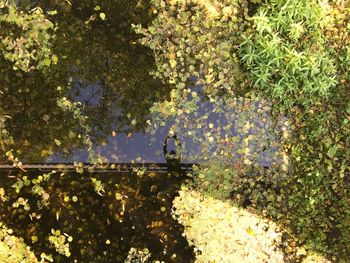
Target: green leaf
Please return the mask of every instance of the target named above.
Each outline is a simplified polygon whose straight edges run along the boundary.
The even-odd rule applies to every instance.
[[[338,144],[334,145],[327,151],[327,155],[332,158],[335,156],[338,149],[338,145],[336,145]]]
[[[44,59],[43,64],[46,66],[50,66],[51,64],[51,60],[49,58],[45,58],[47,59]]]

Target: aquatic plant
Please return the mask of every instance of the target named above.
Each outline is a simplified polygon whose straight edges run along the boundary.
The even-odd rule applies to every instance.
[[[200,173],[204,180],[196,190],[207,187],[209,192],[218,187],[225,194],[225,187],[232,190],[232,200],[244,206],[253,206],[266,216],[273,218],[296,235],[298,244],[325,254],[332,260],[346,261],[349,256],[349,195],[348,190],[349,162],[350,128],[349,119],[349,53],[349,1],[275,1],[239,4],[237,15],[230,14],[228,19],[223,10],[237,9],[237,1],[211,2],[197,1],[153,1],[157,16],[148,28],[135,27],[136,31],[143,35],[141,42],[153,49],[157,58],[158,71],[154,74],[170,84],[173,89],[169,100],[155,105],[153,111],[155,117],[149,122],[156,127],[168,119],[175,122],[175,129],[181,129],[185,119],[193,113],[192,124],[186,128],[186,134],[204,142],[210,146],[213,142],[226,141],[225,135],[220,130],[198,133],[203,127],[201,121],[212,116],[199,110],[199,102],[208,101],[218,109],[228,101],[242,97],[249,100],[253,94],[272,102],[270,114],[274,123],[270,130],[279,143],[277,154],[281,161],[275,166],[260,167],[254,163],[238,161],[228,168],[236,171],[213,172],[209,181],[205,183],[206,174]],[[204,151],[210,159],[227,160],[227,151],[218,151],[218,157],[211,155],[212,151]],[[218,56],[219,51],[226,51],[230,49],[228,57]],[[196,23],[198,17],[208,22]],[[199,91],[202,96],[191,96]],[[236,60],[229,59],[235,55]]]
[[[58,60],[57,56],[53,55],[50,48],[54,37],[55,26],[43,13],[42,9],[38,8],[33,9],[29,13],[19,10],[15,4],[0,0],[0,21],[2,32],[0,38],[0,49],[3,57],[13,63],[13,68],[22,70],[26,72],[36,69],[44,68],[49,66],[53,63],[56,64]]]
[[[30,247],[25,244],[22,239],[17,237],[13,235],[13,230],[8,228],[2,223],[0,223],[0,262],[18,262],[29,263],[44,262],[38,260],[30,249]],[[44,257],[47,255],[43,255]]]
[[[179,90],[187,89],[187,82],[194,78],[197,85],[203,85],[208,94],[218,94],[222,92],[230,92],[239,91],[246,83],[246,78],[239,66],[239,61],[237,52],[241,33],[246,25],[244,18],[247,14],[247,1],[243,0],[207,1],[196,0],[186,1],[170,1],[157,0],[152,1],[154,8],[153,12],[157,15],[150,26],[145,30],[141,25],[134,25],[135,32],[145,35],[140,41],[155,51],[156,56],[157,70],[154,75]]]
[[[53,234],[48,237],[49,242],[54,245],[55,248],[58,253],[67,256],[65,257],[70,257],[71,253],[69,247],[69,241],[70,243],[73,239],[73,238],[65,233],[61,234],[61,231],[59,230],[51,229],[51,234]]]

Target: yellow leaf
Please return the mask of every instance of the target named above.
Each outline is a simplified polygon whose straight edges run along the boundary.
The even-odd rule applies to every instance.
[[[105,13],[100,13],[99,15],[102,20],[105,20],[106,18],[106,17]]]
[[[252,228],[248,227],[246,230],[246,231],[249,235],[256,236],[256,234]]]

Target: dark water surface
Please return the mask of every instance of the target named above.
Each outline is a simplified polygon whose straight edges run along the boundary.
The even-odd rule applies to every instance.
[[[58,10],[58,14],[50,18],[58,25],[52,51],[59,58],[57,65],[52,65],[48,71],[36,71],[26,74],[12,70],[12,65],[5,61],[0,61],[1,85],[7,90],[0,98],[1,107],[9,117],[4,124],[14,140],[14,155],[25,163],[58,163],[89,162],[89,147],[107,162],[120,163],[165,163],[163,145],[172,124],[177,124],[177,133],[184,148],[183,163],[207,161],[219,146],[214,145],[201,152],[207,145],[209,131],[201,127],[213,126],[211,133],[214,137],[236,136],[245,123],[237,123],[239,113],[224,107],[215,112],[209,101],[204,102],[193,115],[173,120],[153,132],[147,130],[151,105],[169,98],[171,88],[149,74],[155,69],[154,56],[150,50],[137,43],[138,38],[131,29],[131,23],[146,25],[151,18],[148,1],[99,1],[100,10],[95,11],[96,1],[59,1],[35,1],[45,10]],[[40,196],[32,192],[32,186],[23,187],[18,194],[12,185],[23,181],[23,175],[31,180],[39,177],[40,171],[32,171],[25,174],[20,171],[0,174],[0,188],[6,189],[7,201],[0,203],[1,220],[7,224],[38,253],[49,252],[57,256],[57,262],[123,262],[131,246],[140,249],[147,248],[152,254],[151,258],[168,262],[192,262],[193,254],[182,234],[182,229],[171,216],[172,201],[185,177],[184,173],[135,170],[125,173],[114,171],[106,173],[55,173],[42,186],[51,204],[47,207],[40,205]],[[268,130],[270,122],[266,122],[267,114],[257,115],[258,104],[246,118],[246,122],[255,122],[258,131],[252,129],[246,136],[251,134],[260,139],[249,145],[250,149],[261,152],[261,158],[256,161],[269,166],[274,149],[263,147],[268,140],[273,140],[273,136],[260,131]],[[73,236],[71,258],[59,256],[46,241],[52,227]],[[22,197],[29,200],[31,211],[10,205]],[[92,176],[105,185],[105,191],[101,196],[93,189]],[[77,108],[68,111],[63,99],[81,103]],[[106,20],[99,19],[99,12],[106,13]],[[232,129],[219,129],[233,123]],[[32,243],[32,236],[37,236],[39,241]],[[7,163],[6,157],[2,156],[1,163]],[[198,133],[191,135],[190,131],[198,129]],[[34,211],[42,216],[35,219]],[[92,145],[86,143],[87,135]],[[244,138],[240,138],[237,144],[242,143]]]
[[[50,206],[40,205],[40,196],[30,191],[31,187],[24,187],[18,194],[12,186],[21,176],[26,176],[30,180],[37,178],[43,173],[35,172],[21,174],[13,172],[9,174],[0,174],[0,186],[6,189],[7,200],[0,203],[1,221],[6,223],[9,228],[13,229],[15,234],[24,238],[25,242],[39,255],[43,252],[55,255],[55,262],[123,262],[132,246],[138,249],[147,249],[151,255],[151,260],[162,260],[166,262],[190,262],[194,259],[192,252],[182,234],[183,228],[171,217],[172,202],[181,183],[179,176],[183,177],[185,175],[148,172],[141,175],[137,173],[121,173],[115,172],[94,174],[60,173],[53,174],[49,180],[41,184],[48,195]],[[72,236],[73,240],[70,244],[71,257],[56,254],[46,239],[51,233],[51,229],[59,230]],[[103,194],[99,195],[95,190],[91,181],[91,176],[101,181],[105,185]],[[19,198],[24,198],[31,209],[27,211],[23,206],[16,207],[12,206]],[[33,243],[32,236],[38,237],[38,241]],[[41,215],[37,219],[36,215]]]
[[[240,124],[236,122],[243,117],[230,108],[224,106],[214,112],[212,103],[208,101],[201,103],[199,110],[190,116],[185,115],[177,120],[170,120],[154,132],[149,131],[147,122],[150,117],[150,109],[154,103],[161,102],[169,98],[171,87],[152,77],[150,73],[155,69],[154,54],[148,49],[138,44],[138,37],[133,31],[130,25],[139,23],[146,25],[151,18],[148,1],[102,1],[97,12],[95,1],[35,1],[45,10],[58,10],[58,14],[50,17],[58,26],[52,50],[58,58],[58,65],[52,65],[48,71],[43,73],[37,71],[26,74],[14,70],[4,60],[0,67],[1,73],[9,77],[0,79],[0,84],[8,90],[1,98],[0,103],[5,113],[12,117],[6,121],[6,127],[14,138],[16,152],[14,154],[25,163],[90,162],[87,149],[91,148],[107,162],[121,163],[133,161],[164,163],[163,145],[172,124],[177,124],[177,133],[184,147],[183,162],[192,163],[207,160],[219,145],[214,145],[202,152],[204,142],[208,141],[206,128],[212,122],[216,128],[211,133],[224,139],[226,135],[239,135]],[[262,139],[248,146],[254,151],[260,151],[262,157],[259,161],[265,165],[269,164],[270,149],[266,150],[259,149],[268,140],[273,140],[271,135],[265,133],[264,137],[260,136],[256,130],[267,130],[271,124],[265,120],[269,116],[257,114],[258,106],[251,110],[253,114],[246,118],[246,122],[255,122],[256,129],[248,133]],[[62,97],[81,104],[77,109],[68,111],[62,103]],[[194,129],[199,123],[201,127],[198,133],[189,134],[189,130]],[[233,124],[230,130],[215,130],[225,126],[229,123]],[[107,15],[105,20],[100,19],[99,12],[103,12]],[[92,145],[86,145],[86,135],[90,138]],[[86,116],[86,120],[80,120]]]
[[[132,32],[131,23],[146,23],[150,19],[148,3],[140,1],[99,1],[100,11],[94,10],[96,1],[35,1],[45,10],[58,10],[58,14],[50,17],[57,25],[56,37],[52,49],[60,61],[45,72],[36,71],[26,74],[12,70],[12,65],[5,61],[0,62],[1,84],[6,91],[0,99],[1,107],[10,118],[5,121],[6,128],[14,140],[14,155],[24,163],[58,163],[89,162],[86,140],[86,134],[91,140],[93,150],[107,161],[117,163],[130,161],[164,163],[163,144],[168,132],[169,125],[154,134],[145,132],[150,107],[156,102],[164,100],[168,97],[170,89],[151,76],[150,72],[155,68],[153,54],[137,43],[137,36]],[[39,258],[42,252],[54,254],[55,262],[123,262],[132,247],[141,250],[148,249],[152,260],[162,260],[166,262],[192,262],[193,254],[182,234],[183,230],[171,216],[172,201],[185,177],[183,173],[135,169],[122,173],[114,171],[102,173],[90,173],[56,172],[33,192],[36,178],[45,173],[38,170],[25,173],[18,171],[0,172],[0,188],[6,189],[6,201],[0,203],[1,221],[13,229],[15,235],[23,237],[25,242],[34,250]],[[72,236],[70,257],[59,255],[47,241],[52,228]],[[77,110],[68,110],[59,105],[62,98],[81,103]],[[103,194],[96,193],[91,178],[100,182],[104,187]],[[20,201],[28,202],[29,210],[20,205],[16,207],[11,204]],[[29,183],[16,192],[16,186],[24,182]],[[104,21],[99,18],[99,12],[103,12],[107,15]],[[49,206],[42,205],[43,199],[48,198]],[[1,163],[7,163],[6,157],[2,155]],[[83,122],[81,116],[88,116]]]
[[[144,132],[149,110],[153,103],[167,98],[170,89],[151,76],[150,72],[155,68],[153,55],[148,49],[137,44],[137,37],[131,29],[131,23],[144,23],[151,18],[148,13],[148,4],[135,1],[109,1],[100,4],[100,10],[95,12],[95,1],[71,1],[72,5],[55,1],[41,1],[42,7],[47,10],[58,9],[60,13],[51,17],[58,25],[53,51],[59,59],[58,65],[51,65],[50,73],[33,72],[26,75],[20,72],[8,72],[6,65],[2,65],[2,71],[11,76],[0,80],[0,84],[8,90],[0,103],[8,115],[12,117],[6,124],[17,145],[17,156],[24,162],[57,162],[88,161],[86,147],[81,136],[88,133],[93,143],[93,148],[111,162],[129,162],[133,160],[152,162],[165,162],[162,149],[167,133],[166,127],[153,136]],[[89,117],[85,123],[92,130],[84,131],[79,120],[72,118],[76,112],[68,112],[57,106],[57,101],[64,97],[81,103],[81,115]],[[99,12],[105,12],[107,19],[103,22],[98,16]]]

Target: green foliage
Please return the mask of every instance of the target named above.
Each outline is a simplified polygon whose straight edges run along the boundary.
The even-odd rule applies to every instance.
[[[216,199],[225,200],[229,199],[234,188],[235,184],[235,179],[239,171],[237,170],[230,169],[221,163],[217,162],[216,163],[212,163],[208,166],[199,168],[200,167],[195,167],[196,176],[195,183],[197,189],[200,189],[203,194],[211,197]]]
[[[223,91],[228,92],[240,90],[245,83],[244,76],[239,67],[237,52],[241,32],[245,25],[243,18],[247,12],[245,0],[205,1],[200,0],[186,1],[177,0],[171,1],[156,0],[152,2],[155,8],[154,13],[158,14],[147,29],[143,29],[140,25],[134,26],[136,32],[145,35],[140,42],[153,49],[156,55],[157,71],[153,74],[180,90],[184,89],[190,78],[195,78],[197,83],[205,86],[205,90],[210,94],[216,94]]]
[[[316,1],[294,0],[296,1],[272,1],[259,9],[258,13],[249,19],[253,22],[252,29],[245,32],[245,40],[241,43],[239,52],[242,60],[246,65],[250,73],[254,86],[265,91],[270,97],[278,99],[287,106],[296,104],[309,105],[315,103],[315,97],[327,98],[338,82],[336,77],[337,69],[334,58],[331,54],[323,35],[328,10],[326,4],[322,6]]]
[[[155,51],[158,65],[158,76],[174,87],[170,100],[155,105],[152,111],[155,117],[149,122],[156,127],[170,119],[175,122],[174,131],[194,137],[209,160],[216,159],[224,163],[231,160],[231,168],[221,168],[225,172],[200,170],[198,188],[210,196],[221,198],[231,193],[233,199],[241,205],[255,208],[261,213],[281,223],[287,229],[289,234],[296,236],[298,244],[325,254],[334,261],[346,262],[350,254],[349,239],[350,211],[349,202],[350,198],[348,190],[350,134],[349,95],[349,3],[345,1],[318,2],[314,1],[275,1],[258,5],[248,5],[248,11],[238,12],[240,21],[235,28],[230,20],[224,26],[212,16],[200,25],[192,24],[199,16],[203,21],[206,14],[218,14],[224,10],[214,1],[206,5],[201,1],[194,1],[187,5],[184,1],[153,1],[158,15],[148,29],[135,28],[145,36],[141,41]],[[250,150],[251,144],[235,147],[211,147],[220,142],[228,142],[236,146],[243,142],[259,140],[268,147],[272,147],[265,137],[258,137],[263,133],[257,133],[249,137],[252,113],[245,115],[240,109],[237,118],[225,117],[229,125],[245,122],[249,128],[240,130],[244,138],[233,140],[224,131],[227,124],[211,125],[217,129],[207,129],[209,114],[198,105],[204,100],[213,112],[224,112],[227,116],[240,106],[231,102],[239,99],[251,101],[251,94],[272,102],[272,110],[267,112],[262,123],[266,123],[267,116],[271,116],[274,122],[268,130],[279,142],[275,152],[278,160],[268,170],[258,166],[255,157],[263,151]],[[204,95],[200,96],[191,96],[199,86],[191,86],[188,80],[193,75],[197,84],[203,84]],[[237,56],[236,64],[221,56],[212,55],[226,50],[227,45],[231,47],[230,56]],[[248,158],[241,158],[234,162],[229,158],[237,153],[247,153]],[[222,3],[234,9],[237,1]],[[236,30],[226,31],[220,27],[231,26]],[[202,49],[203,55],[199,61],[195,60]],[[238,76],[248,76],[248,80],[243,80]],[[184,34],[177,34],[178,29],[184,30]],[[192,11],[186,18],[186,10]],[[211,76],[210,67],[215,73]],[[223,31],[222,39],[218,34]],[[226,19],[222,12],[221,19]],[[264,108],[257,111],[264,113]],[[236,105],[231,108],[226,105]],[[201,38],[208,40],[201,42]]]
[[[231,259],[240,262],[280,262],[330,262],[321,255],[313,252],[308,245],[304,246],[299,242],[300,236],[295,236],[291,228],[291,224],[286,224],[286,218],[295,215],[295,211],[290,208],[286,202],[288,197],[288,185],[295,182],[289,178],[276,180],[268,170],[255,168],[253,172],[255,176],[245,176],[247,171],[239,168],[233,169],[219,162],[211,162],[203,166],[196,168],[192,184],[183,185],[178,197],[174,201],[174,215],[185,228],[185,234],[195,248],[196,254],[196,262],[219,262]],[[305,214],[302,218],[306,220]]]
[[[85,144],[92,163],[103,163],[104,159],[94,153],[92,141],[95,134],[104,136],[111,131],[112,105],[123,108],[118,117],[117,132],[143,129],[146,123],[145,116],[151,113],[150,126],[156,129],[172,120],[171,134],[178,133],[180,140],[191,137],[200,150],[199,156],[192,156],[195,160],[214,161],[197,169],[193,185],[185,187],[174,203],[176,217],[185,225],[185,234],[196,248],[198,261],[224,261],[228,258],[246,257],[248,261],[267,260],[299,262],[312,250],[322,253],[335,262],[346,262],[350,256],[350,195],[349,191],[350,155],[350,38],[349,1],[314,1],[292,0],[288,1],[202,0],[152,0],[155,19],[148,24],[151,14],[137,16],[138,10],[148,9],[139,1],[106,1],[97,5],[96,1],[52,1],[51,23],[39,7],[25,13],[11,1],[0,1],[0,46],[3,59],[0,66],[1,78],[0,143],[6,159],[22,170],[20,156],[28,156],[27,160],[42,160],[58,149],[68,154],[68,146]],[[108,231],[109,224],[122,224],[129,214],[140,216],[139,207],[159,205],[157,211],[145,219],[147,227],[135,230],[141,237],[146,232],[158,242],[170,244],[171,235],[164,233],[163,221],[153,220],[171,210],[164,202],[170,198],[168,193],[160,192],[148,203],[142,192],[157,193],[157,185],[144,182],[139,186],[132,180],[128,186],[123,183],[103,182],[97,176],[80,181],[64,177],[64,173],[33,176],[23,176],[0,191],[2,218],[16,227],[19,233],[40,250],[46,247],[47,239],[60,255],[70,256],[69,241],[83,258],[103,260],[93,252],[100,245],[96,237]],[[101,85],[103,99],[101,108],[71,100],[69,96],[75,85]],[[154,51],[156,63],[155,75],[173,90],[169,93],[159,82],[147,76],[154,60],[137,42],[129,27],[131,22],[144,24],[134,26],[135,31],[143,35],[142,43]],[[119,246],[119,238],[110,237],[102,243],[114,249],[119,248],[132,259],[148,258],[149,254],[144,251]],[[147,180],[147,170],[135,168],[136,181]],[[259,157],[267,154],[271,161],[268,168],[262,168]],[[76,173],[84,174],[84,164],[75,162]],[[41,224],[56,230],[50,234],[38,228]],[[29,222],[29,233],[20,228],[19,222]],[[280,230],[288,242],[282,241],[275,222],[282,226]],[[94,213],[97,208],[106,209],[105,214]],[[184,154],[192,147],[183,142]],[[100,228],[90,229],[87,220]],[[233,203],[245,207],[248,211],[238,209]],[[113,13],[117,10],[125,10],[120,16]],[[307,262],[318,261],[309,256]],[[174,222],[166,221],[168,229]],[[22,132],[12,127],[24,127]],[[138,240],[133,246],[141,248]],[[30,86],[43,87],[31,90]],[[135,204],[130,207],[132,196]],[[74,239],[63,233],[71,233]],[[265,225],[261,216],[268,220]],[[253,247],[255,252],[246,252]]]
[[[26,72],[36,69],[47,67],[52,63],[57,63],[57,57],[52,54],[50,47],[54,34],[55,28],[52,22],[45,17],[42,10],[39,8],[32,9],[30,13],[18,10],[15,4],[13,4],[0,0],[0,23],[2,32],[0,35],[0,47],[3,57],[13,63],[13,68],[22,70]]]
[[[69,247],[69,241],[70,243],[73,239],[73,238],[65,233],[61,234],[61,231],[59,230],[51,229],[51,234],[53,234],[48,237],[49,242],[53,245],[58,253],[63,255],[67,257],[70,257],[71,253]]]
[[[301,107],[294,107],[288,111],[291,124],[291,137],[283,142],[284,147],[288,150],[293,161],[293,172],[287,184],[294,186],[288,188],[288,210],[294,211],[288,215],[288,219],[292,224],[301,242],[305,242],[308,246],[336,257],[342,262],[349,258],[350,252],[349,241],[350,205],[349,182],[347,178],[350,172],[350,155],[349,151],[350,141],[350,115],[347,109],[349,102],[349,68],[344,67],[345,58],[350,44],[349,19],[350,10],[340,3],[340,2],[330,4],[330,13],[324,34],[327,41],[327,48],[333,53],[338,69],[338,84],[332,92],[330,100],[318,104],[318,97],[313,98],[314,104],[311,109],[305,110]],[[339,34],[338,38],[334,33]]]
[[[350,217],[347,211],[350,209],[348,201],[350,197],[348,191],[349,184],[346,178],[349,173],[349,137],[350,129],[348,120],[349,116],[344,109],[345,103],[325,106],[326,111],[318,114],[316,119],[314,112],[304,113],[301,121],[301,113],[297,113],[293,121],[294,136],[291,141],[285,142],[285,147],[289,149],[294,162],[294,171],[289,181],[293,187],[289,187],[288,205],[292,212],[289,219],[295,227],[296,231],[300,234],[300,239],[312,247],[329,253],[329,244],[334,244],[331,249],[343,258],[347,258],[349,254],[349,227]],[[304,128],[298,128],[303,124]]]
[[[23,239],[13,236],[13,229],[9,229],[2,223],[0,223],[0,262],[15,262],[30,263],[34,263],[39,262],[32,251],[29,248],[23,241]],[[41,263],[45,261],[40,261]]]

